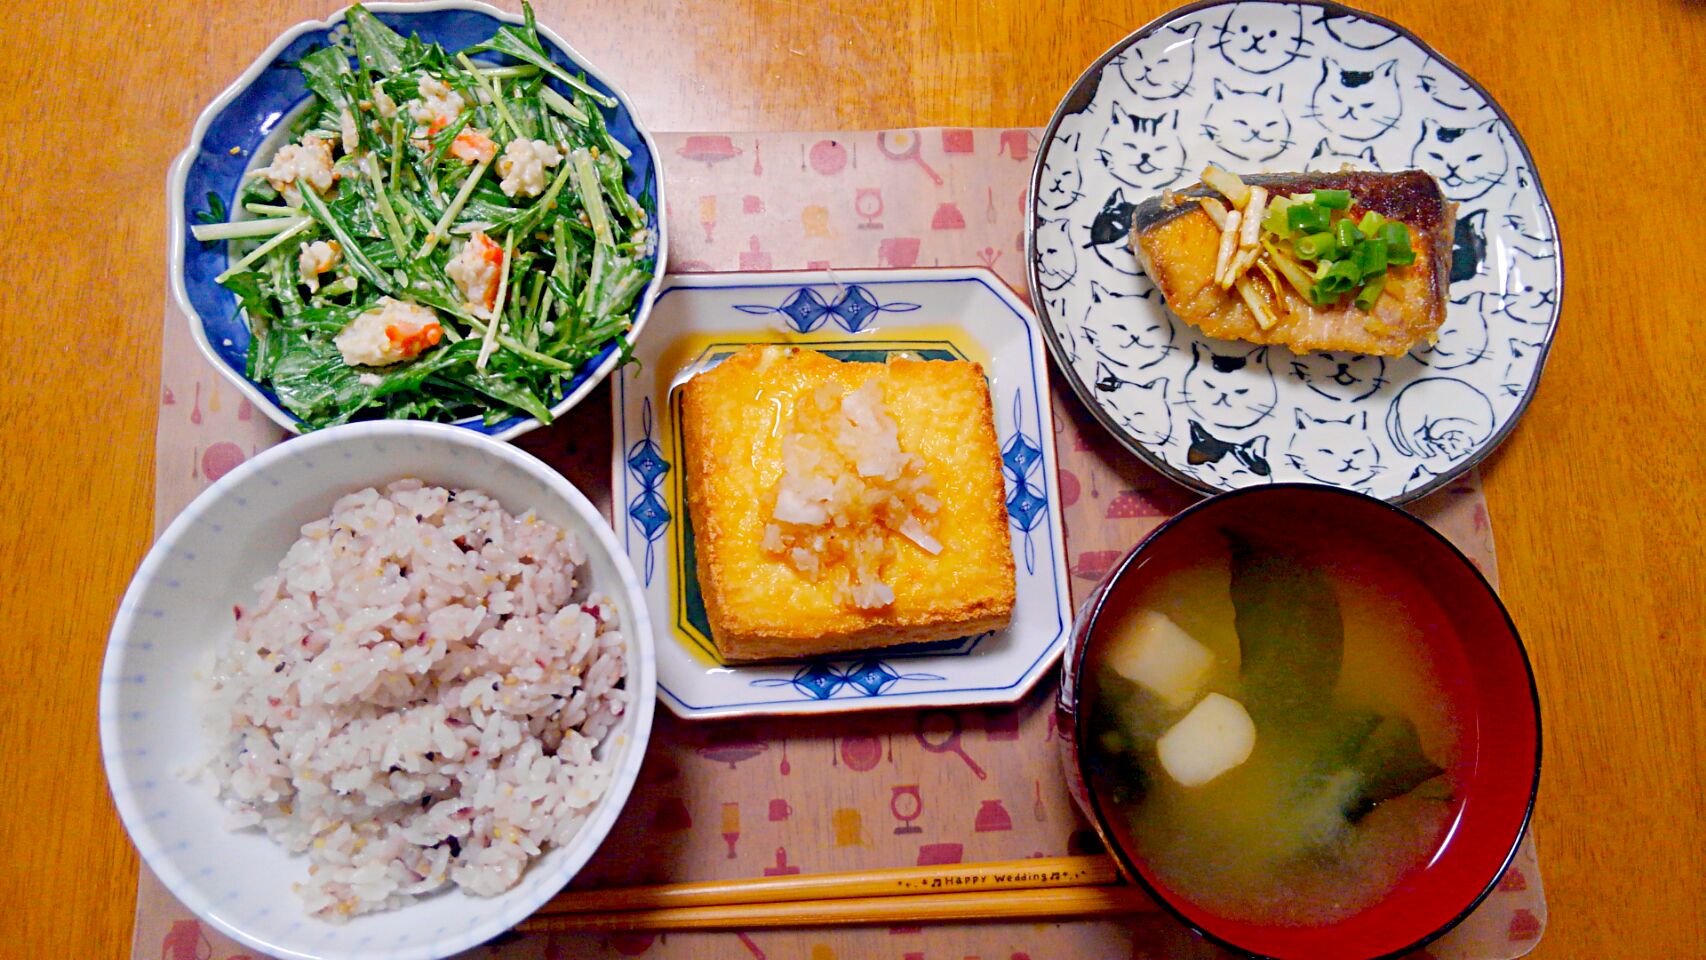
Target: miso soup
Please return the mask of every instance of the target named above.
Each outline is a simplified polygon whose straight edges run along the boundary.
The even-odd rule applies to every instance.
[[[1372,905],[1434,859],[1458,814],[1459,736],[1453,699],[1468,696],[1458,644],[1422,642],[1432,632],[1453,630],[1438,602],[1386,555],[1353,541],[1300,545],[1241,528],[1221,531],[1151,560],[1136,594],[1127,598],[1117,619],[1101,627],[1085,661],[1085,741],[1090,775],[1115,827],[1166,891],[1218,916],[1259,924],[1312,925],[1335,923]]]

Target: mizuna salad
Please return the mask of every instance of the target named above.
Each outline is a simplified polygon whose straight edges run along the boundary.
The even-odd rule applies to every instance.
[[[247,217],[228,219],[216,196],[191,233],[202,242],[233,241],[231,266],[217,279],[240,300],[251,331],[246,373],[312,429],[363,416],[448,421],[477,415],[490,424],[521,414],[546,422],[576,370],[628,330],[640,295],[652,277],[649,197],[635,198],[625,188],[629,152],[609,134],[601,110],[617,103],[552,61],[539,40],[530,7],[523,27],[503,26],[484,43],[453,53],[393,31],[358,4],[346,11],[347,37],[296,62],[314,98],[290,128],[291,141],[246,179],[235,204]],[[502,64],[472,59],[481,52],[502,55]]]

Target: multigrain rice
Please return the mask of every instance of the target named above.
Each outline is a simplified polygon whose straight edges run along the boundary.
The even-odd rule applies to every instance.
[[[217,749],[207,770],[236,828],[260,827],[292,852],[307,854],[299,890],[308,912],[331,920],[396,906],[451,883],[476,895],[494,895],[516,885],[531,858],[570,839],[610,782],[613,770],[593,753],[626,707],[624,648],[614,605],[582,580],[586,556],[574,536],[527,513],[517,518],[479,491],[453,491],[400,479],[379,492],[370,487],[339,499],[330,517],[307,524],[273,575],[260,582],[257,604],[235,610],[236,630],[218,647],[211,677],[211,729]]]

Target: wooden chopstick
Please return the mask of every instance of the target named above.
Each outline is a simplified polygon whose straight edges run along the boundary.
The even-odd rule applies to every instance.
[[[957,893],[942,893],[659,908],[605,913],[535,914],[517,926],[521,932],[593,932],[597,931],[749,929],[833,925],[916,925],[925,923],[1054,918],[1088,919],[1154,911],[1153,901],[1131,885],[1095,885]]]
[[[810,874],[562,892],[546,904],[536,914],[547,916],[740,904],[897,896],[930,893],[961,893],[1114,884],[1120,879],[1113,861],[1105,855],[1061,857]]]

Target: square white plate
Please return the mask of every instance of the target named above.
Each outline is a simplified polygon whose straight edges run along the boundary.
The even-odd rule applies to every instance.
[[[992,272],[968,269],[777,272],[675,275],[667,277],[632,363],[615,380],[613,486],[619,536],[641,578],[657,634],[658,688],[664,704],[683,718],[822,713],[889,707],[934,707],[1012,702],[1022,697],[1059,654],[1071,624],[1067,568],[1057,494],[1053,425],[1048,400],[1047,358],[1035,316]],[[807,345],[843,359],[879,361],[899,351],[928,358],[981,362],[990,382],[1002,459],[1017,579],[1015,611],[1008,628],[978,636],[791,663],[726,666],[717,661],[699,595],[682,473],[674,387],[744,346],[757,342]]]

